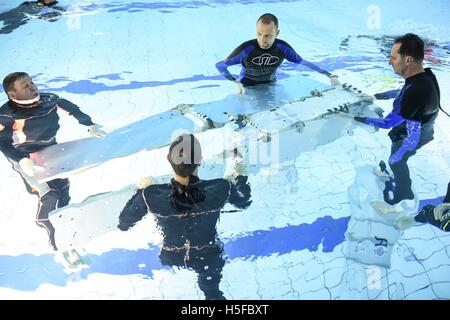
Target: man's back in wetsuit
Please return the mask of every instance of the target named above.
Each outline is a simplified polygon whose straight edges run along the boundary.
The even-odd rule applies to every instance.
[[[228,203],[240,209],[250,206],[250,190],[246,176],[238,176],[235,184],[225,179],[201,180],[195,176],[191,176],[188,186],[184,186],[172,179],[170,184],[163,184],[151,185],[137,192],[128,202],[121,214],[119,220],[119,229],[125,231],[143,218],[149,212],[153,213],[162,228],[161,230],[164,236],[164,246],[182,247],[187,240],[194,246],[201,246],[215,241],[215,226],[222,208]],[[186,223],[186,218],[192,218],[192,222]]]
[[[250,205],[250,187],[245,176],[238,176],[235,184],[223,179],[217,179],[205,181],[199,179],[195,176],[191,176],[188,186],[181,185],[173,178],[170,184],[151,185],[143,190],[139,190],[129,201],[120,214],[118,228],[123,231],[127,230],[143,217],[148,212],[152,212],[163,237],[163,242],[159,256],[162,265],[190,268],[196,272],[198,278],[197,283],[207,300],[225,299],[222,292],[219,288],[222,275],[222,269],[225,263],[223,255],[223,245],[217,238],[217,232],[216,225],[223,207],[227,202],[239,209],[244,209]]]
[[[216,225],[225,204],[229,203],[239,209],[245,209],[251,204],[250,195],[250,187],[245,176],[237,175],[233,182],[223,179],[201,180],[194,174],[201,160],[201,146],[193,135],[183,135],[176,138],[169,148],[168,159],[174,170],[175,175],[170,184],[151,185],[137,192],[128,202],[120,214],[118,228],[123,231],[127,230],[149,212],[152,212],[163,235],[163,243],[160,254],[160,260],[163,265],[185,267],[194,270],[198,276],[198,285],[205,295],[206,299],[225,299],[219,288],[220,281],[224,264],[223,247],[217,236]]]

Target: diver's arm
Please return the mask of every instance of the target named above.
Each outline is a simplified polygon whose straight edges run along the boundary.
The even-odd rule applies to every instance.
[[[400,91],[400,89],[395,89],[393,90],[392,90],[380,93],[377,93],[373,96],[378,100],[387,100],[392,99],[396,97]]]
[[[131,199],[129,200],[120,214],[119,219],[119,223],[117,227],[122,231],[126,231],[135,225],[139,221],[147,214],[148,210],[145,199],[145,194],[144,196],[145,189],[138,189]]]
[[[401,160],[406,152],[414,150],[417,146],[420,140],[421,134],[421,121],[406,120],[407,136],[403,141],[402,145],[389,159],[389,163],[392,165],[396,163]]]
[[[374,127],[379,128],[385,129],[389,129],[398,125],[405,121],[405,119],[399,115],[393,112],[389,113],[385,118],[380,118],[358,117],[354,117],[354,120]]]
[[[238,47],[224,60],[219,62],[215,65],[218,71],[225,76],[225,78],[231,81],[237,81],[237,79],[228,71],[228,67],[235,65],[242,64],[242,63],[248,55],[250,51],[254,50],[254,45],[250,44],[249,45],[249,41],[242,44]]]
[[[90,126],[94,125],[94,124],[89,116],[81,111],[79,107],[66,99],[60,98],[58,100],[57,106],[66,111],[77,119],[79,123],[86,126]]]
[[[6,118],[0,116],[0,151],[9,159],[19,162],[22,158],[29,157],[29,154],[18,150],[13,146],[13,132],[12,125],[13,121],[11,119],[4,117]]]

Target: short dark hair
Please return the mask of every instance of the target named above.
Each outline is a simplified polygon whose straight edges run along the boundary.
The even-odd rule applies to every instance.
[[[45,0],[39,0],[37,1],[43,4],[44,5],[53,4],[56,2],[53,0],[48,3],[47,4]]]
[[[195,136],[191,134],[182,134],[175,139],[172,143],[169,148],[169,152],[168,159],[173,169],[176,174],[182,177],[189,177],[197,168],[201,162],[201,147],[199,142]]]
[[[276,16],[270,13],[265,13],[257,20],[257,24],[260,21],[265,24],[271,24],[269,23],[274,22],[275,25],[278,29],[278,20]]]
[[[395,39],[394,43],[396,44],[400,43],[401,44],[400,48],[398,52],[401,56],[411,56],[415,62],[419,63],[423,61],[424,57],[424,41],[416,34],[409,33]]]
[[[27,73],[23,72],[15,72],[7,75],[3,80],[3,86],[5,93],[9,93],[7,92],[10,91],[14,90],[14,83],[21,78],[29,76]]]

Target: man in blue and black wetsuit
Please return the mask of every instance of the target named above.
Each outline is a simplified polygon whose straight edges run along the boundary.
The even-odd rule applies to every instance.
[[[395,99],[392,112],[382,119],[356,117],[355,120],[378,128],[392,129],[389,133],[392,142],[391,153],[389,164],[394,177],[394,183],[386,184],[384,195],[385,202],[377,202],[373,205],[383,212],[398,211],[393,206],[404,200],[414,199],[409,170],[407,164],[408,159],[415,154],[418,149],[433,140],[434,130],[434,123],[440,107],[440,89],[436,78],[432,71],[423,67],[424,51],[424,41],[415,34],[407,34],[396,39],[391,54],[389,62],[396,73],[405,79],[405,84]]]
[[[53,0],[40,0],[38,1],[26,1],[21,4],[17,7],[6,12],[0,13],[0,21],[2,21],[4,25],[0,30],[0,34],[8,34],[12,32],[16,29],[25,24],[30,20],[30,16],[38,16],[39,19],[48,20],[46,21],[55,22],[60,17],[65,10],[57,5],[57,1]],[[51,8],[50,11],[45,11],[44,8]]]
[[[92,136],[100,137],[106,134],[99,129],[99,125],[94,124],[89,116],[85,114],[74,104],[53,94],[47,93],[39,94],[37,87],[33,82],[29,75],[23,72],[15,72],[6,76],[3,81],[3,87],[10,100],[0,107],[0,150],[12,165],[14,170],[19,173],[25,184],[28,192],[38,195],[39,199],[38,211],[36,215],[36,223],[47,230],[49,238],[49,243],[53,249],[57,250],[54,234],[55,230],[48,218],[49,211],[68,205],[70,200],[68,179],[55,179],[41,184],[34,178],[35,172],[43,169],[35,164],[30,157],[31,153],[40,151],[49,146],[56,144],[56,135],[59,128],[59,117],[56,110],[62,109],[77,119],[79,123],[88,127]]]
[[[238,47],[224,60],[217,63],[216,67],[227,79],[237,82],[239,86],[251,86],[276,81],[276,73],[277,69],[282,63],[284,59],[294,63],[302,64],[329,77],[333,85],[339,84],[337,77],[300,57],[289,44],[282,40],[276,38],[280,31],[278,28],[278,21],[277,17],[270,13],[266,13],[257,20],[257,38],[243,43]],[[241,76],[239,80],[233,77],[227,68],[238,64],[242,64]]]
[[[183,267],[192,269],[198,274],[198,286],[203,292],[207,300],[225,299],[219,286],[225,261],[223,255],[223,245],[217,238],[217,231],[216,226],[223,208],[228,202],[240,210],[247,208],[251,203],[250,196],[251,191],[246,176],[242,175],[242,167],[237,163],[233,176],[229,179],[200,180],[196,173],[201,161],[201,147],[198,141],[193,135],[185,134],[176,138],[169,148],[168,160],[174,171],[174,177],[169,184],[154,184],[139,190],[128,202],[120,214],[118,228],[123,231],[127,230],[149,213],[153,214],[163,235],[163,242],[159,257],[163,265]]]

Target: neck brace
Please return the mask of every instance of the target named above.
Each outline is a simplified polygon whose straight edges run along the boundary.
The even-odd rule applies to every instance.
[[[28,100],[16,100],[12,98],[10,98],[11,100],[17,104],[22,105],[29,105],[34,104],[40,100],[40,95],[38,94],[35,98]]]

